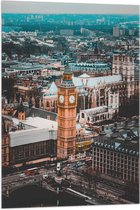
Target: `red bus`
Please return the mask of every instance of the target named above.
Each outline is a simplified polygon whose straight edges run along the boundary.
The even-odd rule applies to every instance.
[[[35,168],[27,169],[25,172],[25,173],[27,176],[30,175],[34,175],[39,174],[38,169],[36,166]]]

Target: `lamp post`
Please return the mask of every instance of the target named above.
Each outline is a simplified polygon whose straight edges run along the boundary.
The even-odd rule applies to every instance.
[[[59,206],[59,193],[60,189],[58,185],[57,190],[57,206]]]

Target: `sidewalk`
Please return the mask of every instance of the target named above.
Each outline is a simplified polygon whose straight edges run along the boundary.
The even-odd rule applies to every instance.
[[[100,174],[100,177],[106,180],[114,182],[118,184],[125,185],[125,182],[122,180],[112,177],[108,176],[104,174]]]

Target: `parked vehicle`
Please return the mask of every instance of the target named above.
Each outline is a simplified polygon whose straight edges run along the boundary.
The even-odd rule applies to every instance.
[[[56,171],[59,172],[61,169],[61,164],[62,163],[58,162],[56,167]]]
[[[30,175],[34,175],[39,174],[38,169],[36,166],[35,168],[27,169],[25,172],[25,173],[27,176]]]
[[[44,180],[48,178],[48,176],[49,175],[45,174],[43,175],[42,176],[42,177]]]
[[[18,175],[21,177],[25,177],[26,176],[25,173],[22,173]]]

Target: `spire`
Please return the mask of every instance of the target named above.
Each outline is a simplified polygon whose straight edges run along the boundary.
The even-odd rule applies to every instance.
[[[72,74],[72,73],[68,65],[67,65],[64,71],[64,75],[65,73],[68,74]]]
[[[60,86],[62,87],[69,88],[75,87],[72,79],[72,73],[70,69],[68,68],[66,68],[64,72],[62,82]]]

